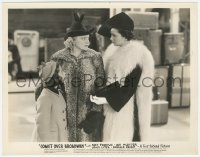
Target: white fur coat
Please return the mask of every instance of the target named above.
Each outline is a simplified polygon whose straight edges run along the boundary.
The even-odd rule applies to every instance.
[[[139,83],[136,93],[136,97],[138,108],[138,114],[139,118],[140,130],[141,141],[145,141],[148,140],[148,134],[150,126],[151,114],[152,89],[153,82],[154,66],[154,62],[151,53],[141,42],[137,41],[129,41],[131,42],[122,47],[115,46],[112,44],[108,47],[103,56],[105,71],[108,79],[107,82],[111,83],[122,78],[124,78],[135,68],[137,64],[141,67],[142,71],[141,77]],[[133,123],[134,117],[134,104],[134,95],[123,108],[119,112],[115,112],[108,104],[104,105],[105,120],[103,137],[103,141],[131,141],[133,137],[134,129]],[[112,79],[115,75],[117,79]],[[149,85],[151,87],[145,87]]]

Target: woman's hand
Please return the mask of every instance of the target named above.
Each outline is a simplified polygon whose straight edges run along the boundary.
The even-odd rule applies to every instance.
[[[65,47],[68,48],[72,49],[73,45],[73,38],[72,37],[68,37],[64,42]]]
[[[98,97],[90,95],[90,101],[98,105],[107,104],[108,103],[105,97]]]

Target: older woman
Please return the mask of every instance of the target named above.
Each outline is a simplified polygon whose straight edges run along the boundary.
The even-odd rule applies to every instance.
[[[75,20],[67,31],[65,38],[70,45],[54,54],[51,59],[57,62],[62,68],[65,74],[64,84],[65,86],[67,109],[67,129],[69,134],[68,141],[72,142],[91,141],[101,141],[101,125],[96,123],[100,121],[97,117],[97,122],[90,123],[87,125],[94,125],[89,128],[95,128],[91,131],[87,132],[86,129],[82,129],[82,122],[86,119],[87,115],[93,111],[93,113],[102,113],[102,106],[97,105],[91,102],[88,95],[94,94],[96,90],[100,88],[103,84],[104,74],[103,63],[102,59],[101,54],[87,47],[90,45],[89,38],[90,31],[86,30],[84,26],[82,25],[83,15],[74,14]],[[95,117],[94,114],[90,114]]]
[[[97,104],[104,104],[104,108],[105,120],[103,130],[103,141],[112,141],[110,142],[123,141],[129,142],[134,141],[144,141],[148,139],[148,135],[150,124],[150,120],[152,93],[151,94],[152,79],[154,71],[154,62],[151,53],[142,43],[133,40],[133,33],[134,23],[129,16],[122,12],[118,14],[107,20],[103,26],[99,30],[99,34],[111,38],[112,43],[107,49],[103,56],[105,68],[107,79],[107,87],[96,92],[96,96],[91,96],[91,101]]]

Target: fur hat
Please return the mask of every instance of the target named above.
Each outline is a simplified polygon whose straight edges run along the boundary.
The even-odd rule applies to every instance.
[[[51,61],[44,63],[41,65],[40,64],[39,71],[39,76],[42,80],[43,81],[48,82],[52,77],[55,72],[57,65],[57,63],[55,61],[51,60]]]
[[[122,12],[118,14],[117,14],[109,19],[100,27],[98,32],[99,34],[110,38],[111,36],[110,32],[112,28],[120,29],[123,30],[133,32],[134,28],[134,22],[128,15],[123,12]]]
[[[70,28],[66,29],[66,34],[64,38],[65,40],[69,37],[73,37],[78,36],[87,35],[91,33],[94,29],[87,30],[83,24],[82,23],[84,16],[84,14],[83,14],[79,16],[79,14],[78,13],[74,13],[74,19],[75,21],[71,24]]]

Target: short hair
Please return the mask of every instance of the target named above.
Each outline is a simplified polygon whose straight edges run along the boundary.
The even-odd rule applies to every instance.
[[[127,31],[128,30],[117,29],[118,31],[121,35],[122,36],[128,40],[128,41],[134,39],[134,35],[133,32]]]

